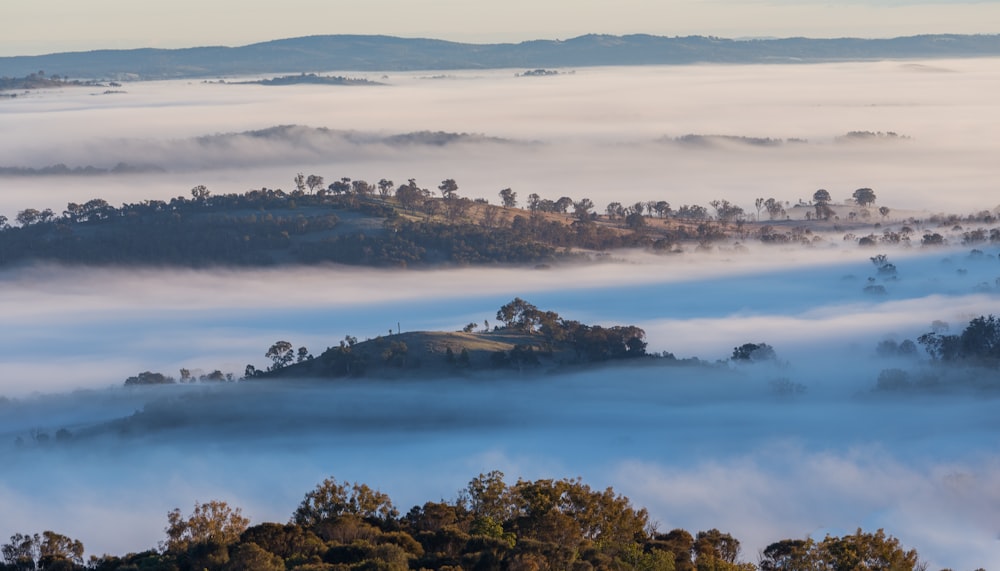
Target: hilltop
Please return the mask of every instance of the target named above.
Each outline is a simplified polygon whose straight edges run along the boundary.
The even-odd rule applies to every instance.
[[[496,311],[497,324],[491,329],[487,321],[477,332],[478,324],[470,323],[460,332],[419,331],[393,333],[360,342],[351,336],[313,358],[303,346],[296,351],[291,343],[281,340],[271,346],[266,355],[274,364],[265,371],[257,371],[251,366],[247,367],[246,378],[319,378],[368,376],[386,378],[427,376],[435,378],[493,371],[507,374],[511,371],[549,372],[562,367],[647,357],[644,330],[631,325],[611,326],[588,325],[563,318],[553,311],[543,311],[518,297]]]

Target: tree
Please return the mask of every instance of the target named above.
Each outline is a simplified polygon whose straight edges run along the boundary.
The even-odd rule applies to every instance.
[[[385,178],[381,178],[377,184],[378,188],[379,195],[382,199],[386,199],[391,195],[394,185],[393,181]]]
[[[395,193],[397,199],[404,208],[413,208],[417,203],[425,198],[425,191],[418,187],[414,179],[409,179],[407,183],[398,187]]]
[[[497,312],[496,319],[504,323],[505,327],[516,328],[531,333],[537,323],[540,313],[537,307],[516,296],[514,300],[502,306]]]
[[[47,569],[70,568],[83,565],[84,546],[81,542],[51,531],[44,531],[38,552],[39,556],[38,565],[39,569]]]
[[[503,207],[506,208],[511,208],[516,207],[517,203],[516,197],[517,193],[508,188],[500,190],[499,194],[501,198]]]
[[[816,220],[828,220],[835,215],[835,211],[826,203],[815,203],[815,216]]]
[[[698,569],[714,569],[717,562],[722,562],[731,564],[735,563],[740,551],[740,542],[728,533],[722,533],[717,528],[706,531],[701,531],[697,533],[694,544],[695,564]]]
[[[32,225],[40,221],[41,212],[36,209],[29,208],[17,213],[15,219],[20,225],[24,227]]]
[[[588,198],[584,198],[579,201],[573,203],[574,209],[574,215],[578,220],[583,221],[590,220],[590,209],[594,208],[594,203]]]
[[[708,215],[707,209],[705,207],[698,205],[682,205],[676,212],[676,217],[681,219],[694,220],[703,220],[707,219]]]
[[[249,519],[242,516],[240,507],[233,509],[225,502],[214,500],[204,504],[196,503],[193,512],[185,519],[178,508],[168,512],[167,540],[163,546],[164,551],[174,553],[185,552],[198,544],[207,544],[228,545],[236,542],[249,525]]]
[[[623,206],[620,202],[615,201],[608,204],[606,208],[606,214],[609,220],[613,220],[624,217],[625,213]]]
[[[10,541],[0,547],[0,551],[5,561],[12,569],[30,571],[35,569],[35,564],[39,557],[39,550],[41,542],[38,534],[30,535],[26,534],[16,533],[10,537]]]
[[[856,203],[860,206],[866,207],[874,203],[876,199],[876,193],[870,188],[860,188],[855,190],[852,196]]]
[[[818,204],[829,204],[832,200],[830,193],[824,189],[819,189],[814,192],[813,197],[813,201]]]
[[[449,200],[455,197],[458,189],[458,185],[454,179],[446,179],[437,187],[445,200]]]
[[[229,563],[230,569],[245,571],[285,571],[286,567],[284,561],[281,557],[266,550],[255,543],[251,542],[249,543],[241,543],[235,547],[231,556]]]
[[[736,361],[758,362],[776,359],[776,353],[772,346],[765,343],[746,343],[742,345],[734,348],[731,360]]]
[[[742,219],[744,215],[744,210],[740,207],[731,203],[727,200],[714,200],[709,203],[716,211],[718,220],[725,222],[731,222],[735,220]]]
[[[323,187],[324,183],[324,177],[315,174],[311,174],[306,178],[305,183],[311,193],[315,193],[317,188]]]
[[[660,218],[664,218],[669,214],[670,210],[670,203],[666,201],[657,201],[655,204],[654,209],[657,214]]]
[[[350,186],[351,179],[347,177],[344,177],[339,180],[332,183],[327,187],[329,191],[334,194],[345,194],[349,193],[351,189],[351,184]]]
[[[537,193],[533,193],[528,196],[528,207],[531,212],[536,212],[542,199]]]
[[[759,567],[761,571],[813,571],[817,569],[816,564],[815,542],[811,539],[800,540],[786,539],[768,545],[762,552]]]
[[[273,365],[269,370],[278,370],[290,364],[295,357],[292,344],[286,341],[278,341],[270,347],[264,357],[272,359]]]
[[[945,244],[945,239],[941,234],[937,233],[931,233],[929,232],[924,234],[921,240],[921,246],[939,246]]]
[[[207,200],[210,195],[210,192],[205,185],[197,185],[190,190],[193,199],[198,202],[203,202]]]
[[[387,495],[377,490],[373,490],[365,484],[338,483],[334,477],[324,479],[313,491],[307,493],[292,517],[291,522],[303,526],[313,526],[323,522],[334,521],[345,515],[352,515],[367,519],[383,522],[398,517],[398,512]]]
[[[645,219],[641,213],[636,212],[632,211],[625,218],[625,222],[627,227],[631,229],[638,230],[645,227],[646,224]]]
[[[785,216],[786,214],[785,210],[780,201],[773,198],[769,198],[765,201],[764,205],[772,221],[776,218]]]
[[[305,175],[302,173],[297,173],[293,180],[296,188],[295,193],[297,196],[301,196],[305,194],[307,184]]]
[[[556,212],[566,214],[570,206],[574,206],[576,203],[569,197],[563,196],[554,202],[554,211]],[[585,201],[590,202],[589,199],[582,199]],[[592,209],[593,205],[591,202],[590,206]]]
[[[361,179],[351,181],[351,188],[353,193],[358,196],[369,196],[375,193],[375,188],[365,180]]]
[[[504,475],[502,471],[495,470],[485,474],[481,474],[470,481],[461,497],[461,502],[466,509],[477,517],[488,518],[496,522],[502,523],[508,521],[512,515],[510,489],[504,481]]]
[[[878,210],[883,220],[889,215],[891,211],[889,207],[883,206],[881,206]]]
[[[655,544],[661,548],[674,554],[675,571],[694,571],[694,566],[692,560],[692,553],[694,545],[694,537],[687,531],[683,529],[677,528],[665,534],[659,534],[654,537]]]
[[[306,347],[302,346],[302,347],[298,348],[296,356],[296,363],[301,363],[306,361],[312,359],[312,357]]]
[[[874,533],[864,533],[859,527],[855,534],[841,537],[827,536],[817,547],[819,564],[818,569],[861,571],[923,571],[927,566],[920,562],[916,550],[906,550],[902,548],[898,539],[888,535],[881,529]]]

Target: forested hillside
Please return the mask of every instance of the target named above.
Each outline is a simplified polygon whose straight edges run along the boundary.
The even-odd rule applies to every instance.
[[[0,266],[36,261],[99,265],[205,267],[214,266],[263,266],[334,263],[396,268],[433,265],[530,264],[541,266],[558,260],[593,259],[592,253],[624,248],[641,248],[667,253],[724,240],[809,245],[819,240],[813,230],[843,231],[843,242],[872,246],[879,243],[909,245],[913,238],[930,247],[948,242],[941,233],[925,230],[921,239],[917,232],[923,222],[959,228],[958,221],[993,225],[997,218],[988,210],[965,218],[933,216],[926,221],[908,219],[893,227],[881,225],[892,209],[873,206],[876,194],[869,187],[856,190],[851,206],[831,206],[827,190],[816,191],[814,203],[792,206],[773,197],[756,199],[756,215],[727,200],[710,200],[708,206],[685,204],[675,208],[666,200],[607,204],[602,213],[590,198],[528,196],[522,207],[516,192],[507,187],[498,193],[500,205],[460,196],[458,182],[446,178],[436,187],[440,196],[411,179],[399,186],[386,178],[374,183],[343,178],[326,186],[323,176],[299,174],[293,191],[263,188],[240,193],[215,195],[203,185],[168,201],[151,200],[114,206],[99,197],[81,204],[70,202],[62,213],[31,208],[18,212],[12,220],[0,214]],[[964,245],[1000,241],[1000,229],[984,227],[965,229],[960,238]]]

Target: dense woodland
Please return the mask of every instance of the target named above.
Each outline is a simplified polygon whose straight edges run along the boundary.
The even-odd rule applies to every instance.
[[[561,197],[554,201],[532,194],[520,208],[517,193],[508,188],[499,191],[500,205],[461,197],[457,182],[449,178],[438,184],[439,197],[413,180],[399,186],[384,178],[375,184],[345,177],[326,186],[322,176],[299,174],[292,192],[264,188],[239,194],[214,195],[202,185],[192,189],[190,197],[179,196],[168,201],[151,200],[114,206],[102,199],[68,204],[63,213],[29,208],[18,212],[13,221],[0,214],[0,266],[35,261],[48,261],[72,264],[206,267],[336,263],[388,267],[404,267],[437,264],[541,264],[619,248],[644,248],[660,252],[674,252],[686,245],[703,246],[719,240],[758,240],[767,244],[812,243],[820,239],[807,223],[788,217],[789,204],[770,198],[757,198],[755,215],[726,200],[710,200],[709,207],[684,204],[674,210],[668,201],[649,201],[626,205],[612,201],[600,214],[591,200]],[[909,243],[918,236],[919,220],[895,229],[879,227],[891,209],[873,206],[877,195],[870,188],[855,190],[847,221],[841,221],[826,190],[815,191],[812,204],[794,206],[805,210],[805,219],[825,222],[831,231],[847,224],[844,239],[862,245]],[[953,228],[961,223],[993,224],[997,220],[990,212],[968,217],[934,217],[928,222]],[[961,239],[966,244],[1000,242],[1000,230],[981,227],[965,231]],[[940,233],[927,230],[919,242],[930,247],[947,242]]]
[[[389,496],[367,485],[327,479],[308,492],[287,523],[251,523],[239,510],[219,501],[196,503],[189,516],[176,509],[167,514],[164,538],[157,547],[136,554],[91,556],[85,563],[83,543],[49,530],[39,534],[16,534],[1,547],[6,571],[46,570],[283,571],[528,570],[577,571],[597,570],[686,571],[907,571],[927,569],[916,553],[882,530],[816,538],[777,539],[758,554],[743,554],[739,539],[715,529],[691,533],[683,529],[660,531],[644,508],[639,508],[610,488],[598,491],[577,479],[521,481],[509,485],[500,471],[475,476],[454,500],[429,501],[401,514]]]

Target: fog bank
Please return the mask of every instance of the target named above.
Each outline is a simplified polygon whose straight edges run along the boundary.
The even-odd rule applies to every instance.
[[[94,177],[7,177],[0,207],[10,217],[24,207],[63,209],[67,202],[102,197],[113,203],[174,197],[201,183],[217,193],[242,192],[254,187],[289,188],[295,172],[317,173],[332,181],[344,176],[372,181],[387,177],[398,184],[412,178],[432,189],[445,177],[458,180],[461,194],[496,201],[500,188],[512,187],[520,195],[590,197],[601,208],[610,201],[667,200],[676,206],[725,198],[749,209],[757,196],[795,202],[825,187],[839,203],[861,186],[876,189],[880,203],[896,208],[965,212],[998,206],[991,202],[998,111],[993,97],[1000,81],[994,59],[787,65],[588,68],[548,77],[514,77],[520,70],[364,75],[389,85],[362,87],[236,85],[179,81],[126,84],[123,94],[99,95],[86,88],[35,92],[4,103],[5,139],[0,144],[1,167],[92,166],[109,170],[121,162],[134,166],[155,166],[168,172]],[[676,143],[688,134],[733,136],[782,143],[771,145],[739,143],[703,146]],[[424,131],[470,135],[443,145],[426,142],[386,143],[386,137]],[[280,125],[301,125],[296,133],[267,137],[248,134]],[[838,139],[852,130],[897,135],[846,142]]]

